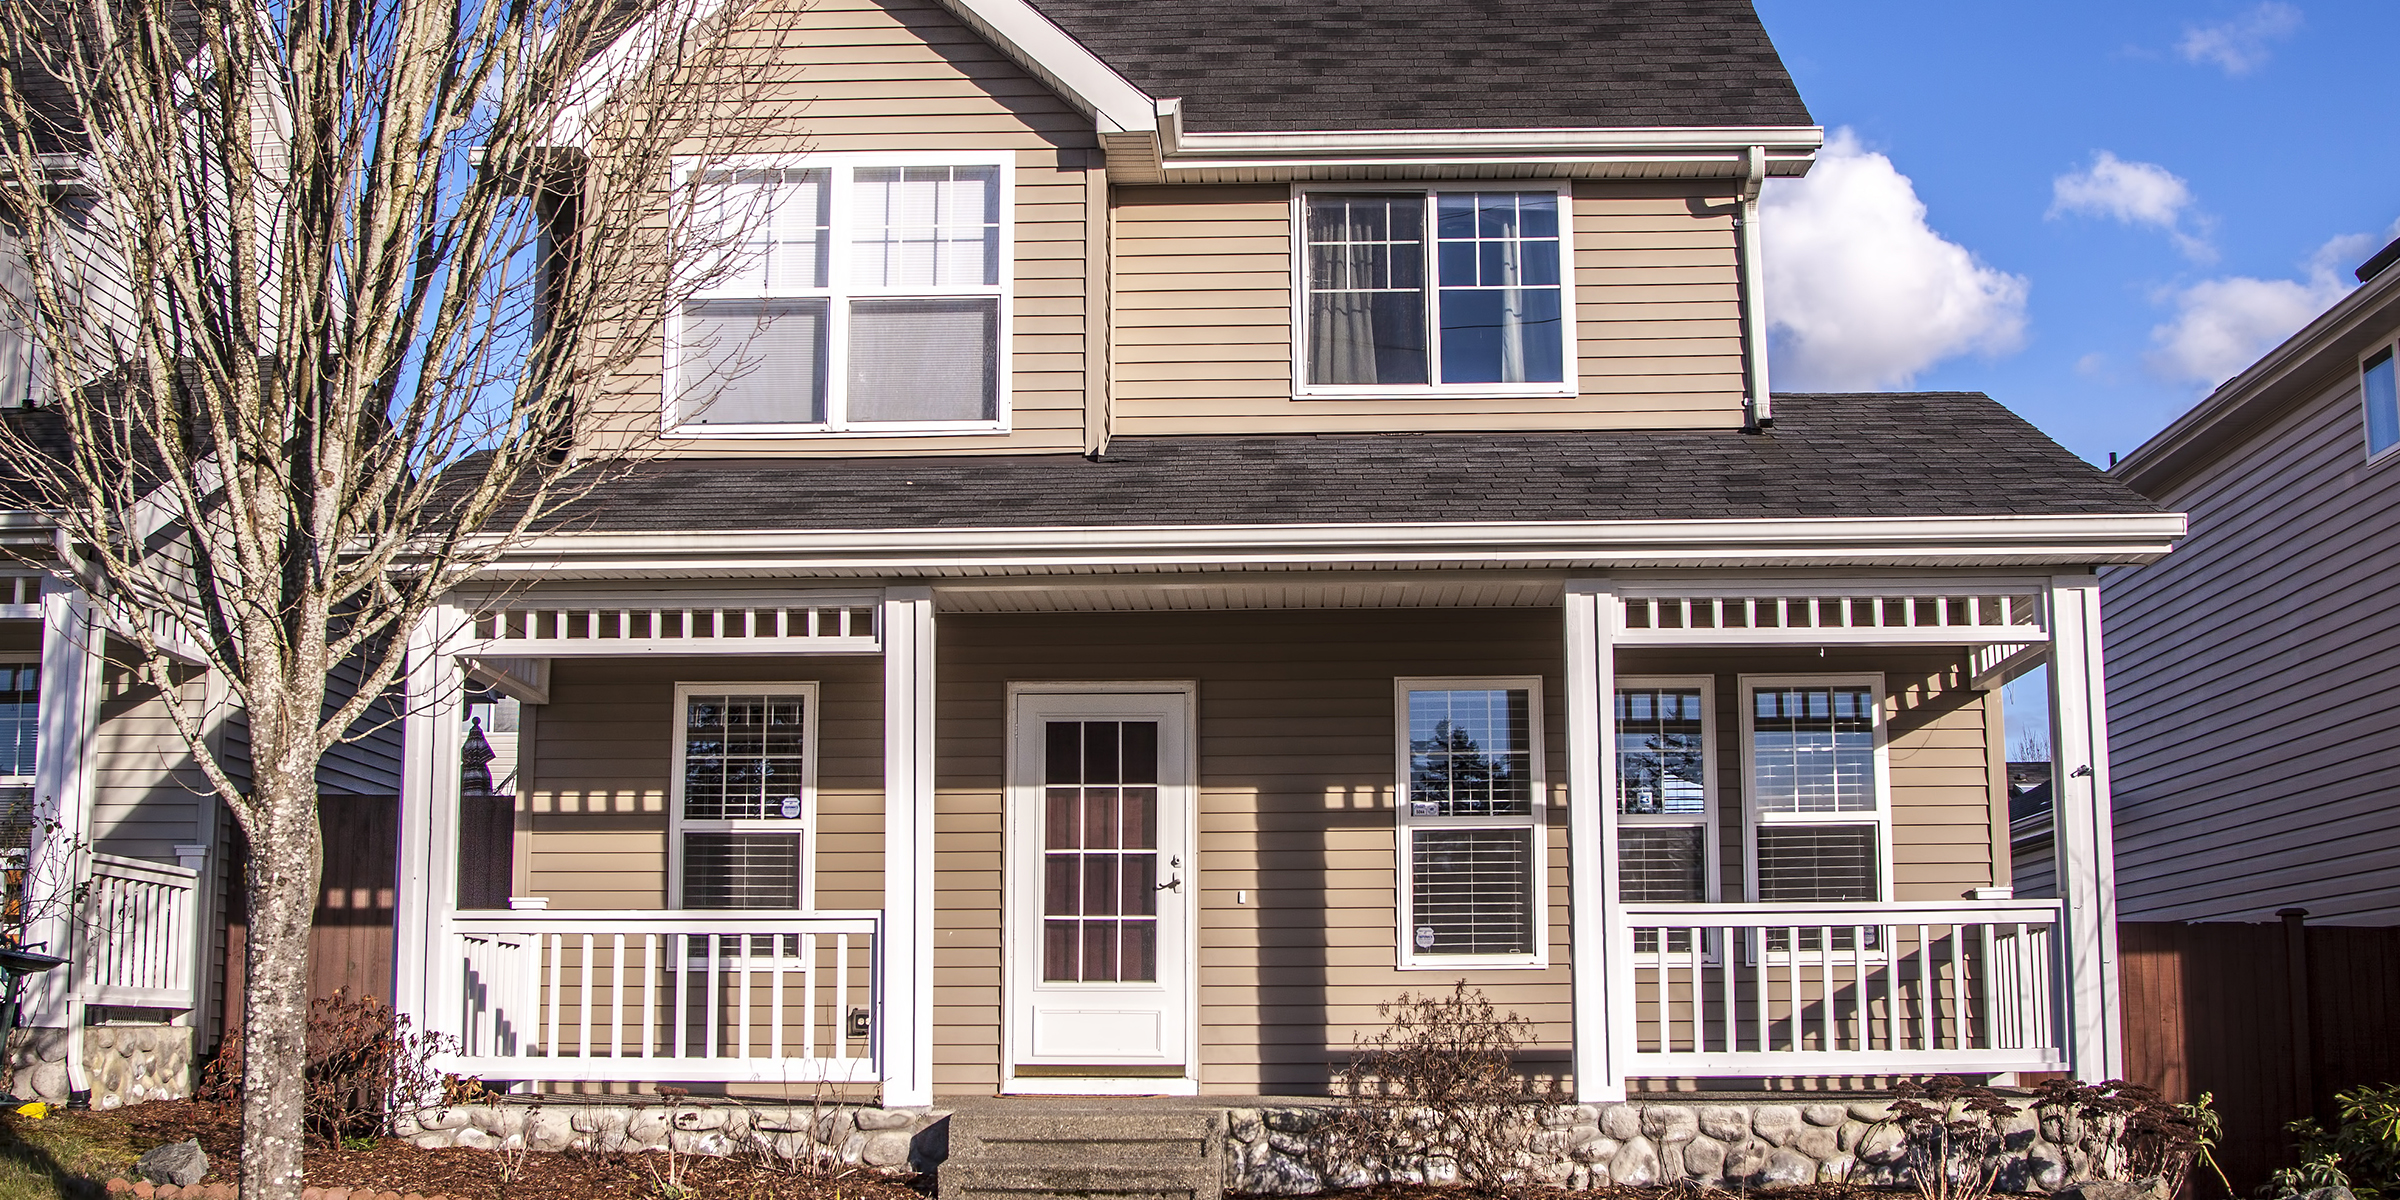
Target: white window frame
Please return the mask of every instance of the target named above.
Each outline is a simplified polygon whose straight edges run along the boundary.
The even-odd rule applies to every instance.
[[[823,298],[827,306],[825,357],[826,421],[724,424],[685,422],[679,412],[682,305],[667,313],[660,402],[662,436],[694,439],[853,438],[1010,433],[1012,426],[1012,336],[1016,270],[1014,236],[1014,153],[976,150],[972,152],[828,153],[793,155],[740,155],[706,163],[680,161],[675,168],[676,195],[682,195],[694,172],[731,173],[749,170],[828,170],[827,287],[789,290],[712,289],[695,299],[768,299]],[[850,301],[862,299],[930,299],[972,297],[996,300],[994,420],[984,421],[854,422],[846,414]],[[984,165],[997,168],[999,235],[997,282],[989,285],[912,288],[864,288],[852,285],[853,178],[859,168]]]
[[[0,664],[12,667],[31,665],[39,667],[41,663],[39,653],[32,651],[0,652]],[[37,787],[37,774],[17,776],[0,774],[0,789],[20,787],[30,789]],[[41,684],[37,681],[36,702],[36,724],[37,756],[40,738],[39,713],[42,706],[41,693]]]
[[[1494,181],[1488,186],[1472,186],[1468,180],[1454,187],[1364,182],[1351,185],[1293,183],[1289,203],[1291,282],[1291,382],[1295,399],[1377,399],[1400,398],[1447,399],[1566,398],[1579,395],[1579,322],[1576,302],[1572,183]],[[1308,267],[1306,205],[1310,193],[1353,195],[1380,193],[1421,195],[1426,199],[1425,260],[1428,377],[1440,379],[1436,212],[1436,197],[1443,192],[1550,192],[1558,198],[1563,375],[1558,383],[1510,383],[1319,385],[1308,381],[1307,358]]]
[[[1701,903],[1718,903],[1722,900],[1721,837],[1722,810],[1716,758],[1718,745],[1715,679],[1711,675],[1645,676],[1618,676],[1615,690],[1697,689],[1700,697],[1703,808],[1701,814],[1639,814],[1623,811],[1621,795],[1607,798],[1609,803],[1619,805],[1616,816],[1620,832],[1619,861],[1610,865],[1610,879],[1617,891],[1613,903],[1629,903],[1622,899],[1623,846],[1622,830],[1635,827],[1701,828],[1704,875]],[[1713,964],[1717,957],[1716,937],[1711,933],[1704,944],[1704,958]],[[1637,962],[1655,961],[1657,951],[1636,951]],[[1669,958],[1681,961],[1688,951],[1671,950]],[[1615,772],[1620,792],[1624,785],[1622,770]],[[1607,749],[1613,755],[1618,752],[1614,745]]]
[[[2367,463],[2374,464],[2400,459],[2400,438],[2379,450],[2374,446],[2372,430],[2373,415],[2366,406],[2372,401],[2367,393],[2366,374],[2374,360],[2382,358],[2395,374],[2396,386],[2400,386],[2400,345],[2389,339],[2367,349],[2358,359],[2358,384],[2360,391],[2361,435]]]
[[[798,695],[804,698],[803,731],[802,813],[797,819],[800,829],[798,907],[790,912],[814,911],[815,857],[818,838],[818,761],[821,756],[819,684],[814,682],[710,681],[676,682],[673,693],[673,748],[668,791],[668,878],[667,909],[683,910],[684,833],[791,833],[793,818],[687,821],[684,816],[685,765],[688,736],[688,703],[693,695],[772,696]],[[723,910],[728,912],[781,912],[785,909]]]
[[[1894,890],[1891,783],[1888,747],[1889,723],[1885,682],[1881,673],[1844,673],[1836,674],[1744,674],[1739,677],[1741,713],[1745,895],[1753,902],[1766,903],[1759,894],[1758,831],[1763,825],[1867,825],[1875,830],[1878,893],[1874,902],[1891,902]],[[1762,687],[1863,687],[1868,688],[1872,699],[1873,723],[1872,761],[1875,807],[1871,813],[1787,813],[1762,811],[1757,802],[1754,692]]]
[[[1549,966],[1547,881],[1549,845],[1546,767],[1547,747],[1543,717],[1542,677],[1536,676],[1397,677],[1394,689],[1396,770],[1394,786],[1395,836],[1396,967],[1401,970],[1540,969]],[[1411,760],[1409,696],[1417,691],[1471,691],[1524,690],[1528,693],[1530,788],[1531,801],[1528,814],[1506,817],[1418,817],[1408,800]],[[1530,953],[1449,955],[1419,952],[1414,944],[1412,832],[1417,829],[1530,830],[1530,917],[1531,949]]]

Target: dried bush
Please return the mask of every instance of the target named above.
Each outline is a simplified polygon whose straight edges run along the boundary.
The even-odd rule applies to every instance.
[[[1887,1122],[1905,1132],[1905,1164],[1912,1183],[1924,1200],[1984,1200],[1994,1192],[2004,1163],[2005,1123],[2022,1112],[1993,1090],[1949,1076],[1934,1076],[1921,1081],[1902,1079],[1889,1087],[1892,1102]]]
[[[1563,1102],[1554,1080],[1547,1092],[1535,1092],[1515,1068],[1513,1059],[1531,1035],[1531,1023],[1512,1011],[1501,1016],[1479,990],[1469,989],[1462,979],[1448,995],[1405,993],[1377,1009],[1391,1024],[1371,1039],[1359,1040],[1336,1085],[1343,1100],[1320,1131],[1318,1151],[1328,1185],[1346,1173],[1381,1181],[1421,1178],[1431,1183],[1453,1179],[1478,1193],[1500,1195],[1523,1183],[1541,1108]]]
[[[427,1097],[465,1086],[454,1078],[446,1082],[430,1069],[430,1059],[443,1048],[441,1035],[412,1032],[409,1019],[373,997],[354,997],[340,992],[311,1001],[306,1038],[304,1129],[311,1139],[325,1145],[340,1145],[346,1140],[387,1136],[393,1132],[393,1117]],[[242,1034],[235,1030],[203,1072],[201,1098],[230,1109],[238,1106],[243,1092]]]
[[[2088,1171],[2098,1178],[2126,1181],[2160,1178],[2168,1196],[2180,1194],[2196,1165],[2205,1163],[2232,1192],[2211,1152],[2221,1132],[2221,1121],[2206,1093],[2194,1104],[2167,1103],[2155,1090],[2118,1079],[2095,1085],[2066,1080],[2048,1080],[2036,1086],[2034,1107],[2039,1114],[2071,1117],[2092,1136],[2094,1155]]]

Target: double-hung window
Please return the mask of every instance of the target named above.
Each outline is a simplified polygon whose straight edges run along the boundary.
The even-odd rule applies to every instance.
[[[22,247],[15,239],[0,235],[0,290],[6,290],[8,299],[0,302],[0,408],[32,407],[45,401],[44,358],[33,330],[29,328],[31,279],[27,268],[18,258]]]
[[[1870,676],[1744,677],[1743,727],[1749,808],[1749,868],[1752,897],[1761,902],[1874,902],[1889,899],[1890,811],[1880,677]]]
[[[1714,774],[1710,761],[1713,718],[1713,683],[1707,678],[1627,678],[1620,680],[1615,700],[1618,830],[1618,889],[1620,901],[1684,903],[1709,902],[1717,897]],[[1658,950],[1658,931],[1638,930],[1634,938],[1637,952]],[[1689,950],[1689,932],[1670,934],[1670,951]]]
[[[1298,394],[1329,397],[1384,395],[1564,395],[1573,393],[1571,255],[1562,189],[1302,192],[1296,196],[1297,326]]]
[[[815,805],[816,687],[811,684],[678,684],[676,695],[678,726],[670,816],[670,885],[677,907],[692,909],[797,909],[811,904]]]
[[[2387,345],[2362,362],[2361,381],[2368,457],[2373,460],[2400,444],[2400,379],[2396,379],[2394,346]]]
[[[1539,679],[1403,679],[1398,683],[1401,795],[1398,806],[1399,965],[1404,968],[1539,966],[1544,960],[1544,799]]]
[[[673,315],[668,340],[666,429],[671,433],[712,437],[807,433],[894,434],[1001,431],[1006,429],[1011,240],[1010,164],[1004,157],[947,155],[877,156],[826,155],[775,165],[736,165],[684,182],[696,211],[691,227],[703,250],[693,262],[692,295]]]

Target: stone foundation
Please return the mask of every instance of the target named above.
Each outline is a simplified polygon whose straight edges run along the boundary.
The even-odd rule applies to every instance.
[[[161,1025],[108,1025],[82,1028],[84,1068],[90,1090],[89,1102],[94,1109],[105,1110],[150,1100],[186,1099],[193,1094],[193,1029]],[[28,1028],[11,1031],[7,1048],[15,1095],[62,1105],[69,1100],[66,1028]]]
[[[946,1157],[945,1110],[723,1103],[627,1105],[570,1101],[543,1104],[509,1101],[432,1108],[398,1118],[396,1132],[421,1147],[524,1148],[540,1151],[642,1152],[672,1148],[679,1153],[726,1156],[749,1151],[791,1160],[821,1160],[891,1171],[930,1171]]]
[[[1822,1182],[1903,1183],[1906,1138],[1898,1128],[1883,1124],[1889,1105],[1876,1101],[1759,1102],[1627,1102],[1546,1108],[1533,1139],[1530,1173],[1541,1182],[1577,1189],[1674,1184],[1756,1191]],[[1313,1132],[1331,1113],[1321,1105],[1229,1110],[1225,1158],[1225,1191],[1292,1196],[1373,1182],[1364,1172],[1338,1170],[1327,1180],[1312,1150]],[[2030,1110],[2005,1123],[2001,1191],[2046,1191],[2085,1179],[2095,1139],[2074,1120],[2054,1117],[2042,1122]]]

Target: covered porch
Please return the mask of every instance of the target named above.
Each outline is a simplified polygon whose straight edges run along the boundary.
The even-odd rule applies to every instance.
[[[441,1069],[491,1080],[629,1089],[654,1083],[872,1085],[888,1107],[1000,1092],[1311,1092],[1381,997],[1465,978],[1537,1022],[1536,1071],[1564,1076],[1586,1102],[1650,1089],[1928,1073],[2117,1072],[2093,585],[2088,575],[1823,572],[1614,574],[1380,572],[1304,580],[1176,576],[928,581],[873,589],[651,584],[529,591],[461,605],[420,635],[411,670],[399,954],[402,1004],[461,1046]],[[560,678],[608,689],[609,671],[647,660],[685,679],[823,676],[821,703],[875,706],[874,849],[814,847],[814,855],[875,858],[870,906],[679,909],[657,882],[626,878],[624,907],[458,907],[460,689],[469,673],[540,705]],[[1113,689],[1131,695],[1188,694],[1191,743],[1189,866],[1151,846],[1160,940],[1188,1027],[1150,1059],[1046,1065],[1022,1019],[1049,965],[1011,906],[1041,903],[1007,798],[1021,788],[1009,731],[1047,711],[1029,699]],[[1538,713],[1526,949],[1443,960],[1450,918],[1407,915],[1440,897],[1408,884],[1410,750],[1390,748],[1412,692],[1467,682],[1488,693],[1522,687]],[[2004,838],[1963,876],[1917,845],[1948,822],[1990,830],[1983,763],[2003,753],[1983,691],[2039,661],[2052,665],[2054,743],[2064,779],[2062,901],[2009,898]],[[1750,779],[1761,693],[1806,700],[1872,677],[1875,810],[1765,813]],[[1623,774],[1645,752],[1622,725],[1631,692],[1711,694],[1690,789],[1712,789],[1699,817],[1636,795]],[[1820,890],[1761,884],[1762,846],[1801,828],[1854,834],[1877,858]],[[1661,830],[1703,827],[1701,861],[1660,857]],[[1657,866],[1669,860],[1698,886],[1662,901]],[[943,717],[939,821],[934,764],[937,702]],[[1295,1010],[1294,973],[1319,981]],[[1838,753],[1834,733],[1793,753]],[[1139,906],[1108,910],[1116,938]],[[1439,929],[1429,955],[1409,948],[1426,927]]]

